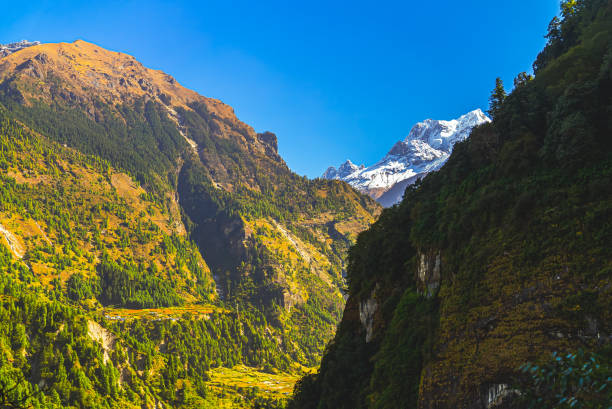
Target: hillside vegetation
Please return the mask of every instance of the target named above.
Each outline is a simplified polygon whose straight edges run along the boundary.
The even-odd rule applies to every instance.
[[[339,330],[328,347],[318,374],[305,377],[297,385],[291,408],[466,408],[523,407],[519,402],[510,403],[529,379],[520,368],[525,362],[547,365],[554,350],[564,355],[586,348],[609,360],[612,330],[610,326],[612,262],[612,183],[612,3],[602,0],[563,1],[561,14],[549,27],[548,44],[534,63],[535,78],[519,74],[513,90],[505,99],[494,99],[493,123],[477,127],[466,142],[458,143],[445,167],[407,190],[401,204],[384,211],[377,222],[360,236],[350,252],[348,272],[349,298]],[[525,407],[608,407],[610,396],[604,385],[597,393],[580,393],[588,373],[564,393],[579,393],[580,401],[559,398],[555,406],[543,402],[549,391],[539,388],[541,401]],[[539,374],[543,386],[553,376],[563,376],[553,371]],[[559,367],[569,374],[575,357]]]
[[[340,317],[344,299],[341,293],[347,248],[379,213],[379,206],[342,183],[306,179],[291,172],[278,154],[276,136],[268,132],[259,134],[236,118],[231,107],[186,89],[165,73],[146,69],[132,57],[81,42],[30,46],[0,59],[0,231],[2,238],[0,309],[3,330],[0,339],[0,400],[9,405],[44,407],[281,407],[295,378],[317,363]]]

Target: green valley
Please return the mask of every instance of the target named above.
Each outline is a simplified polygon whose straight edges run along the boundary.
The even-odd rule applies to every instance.
[[[173,37],[147,31],[171,31],[172,14],[155,16],[157,3],[138,10],[144,22],[126,12],[171,68],[179,51],[188,46],[196,74],[175,73],[187,81],[221,72],[201,64],[212,55],[233,82],[219,81],[225,97],[255,124],[253,107],[264,98],[274,100],[276,125],[312,123],[292,136],[292,151],[283,150],[284,138],[241,122],[231,106],[182,86],[173,76],[147,67],[132,56],[80,40],[69,43],[19,42],[0,46],[0,409],[186,409],[190,408],[269,409],[612,409],[612,378],[612,0],[562,0],[559,15],[550,22],[532,71],[517,74],[508,93],[499,74],[489,100],[488,116],[466,95],[448,95],[455,70],[477,90],[475,64],[500,67],[515,51],[503,47],[524,34],[499,22],[496,52],[464,43],[466,38],[484,40],[475,26],[463,33],[466,10],[483,12],[471,4],[367,6],[325,7],[326,23],[308,14],[278,7],[259,21],[266,4],[232,6],[229,26],[212,3],[201,9],[190,3],[180,21],[186,37],[196,16],[232,47],[245,37],[252,42],[222,58],[221,44],[171,44]],[[368,167],[347,161],[314,179],[296,174],[284,160],[305,146],[302,161],[332,130],[340,135],[329,146],[372,140],[371,152],[351,148],[352,159],[370,160],[386,142],[383,133],[404,129],[398,125],[438,102],[440,117],[466,106],[473,110],[451,121],[427,119],[416,124],[381,160]],[[273,72],[287,81],[291,101],[280,91],[235,76]],[[442,77],[439,84],[418,88],[426,69]],[[302,22],[309,28],[307,38],[285,36]],[[437,22],[405,17],[433,11]],[[396,40],[417,57],[389,48]],[[342,180],[382,200],[387,209]],[[316,59],[304,44],[318,44]],[[356,123],[341,127],[331,122],[350,119]],[[249,95],[244,106],[234,95]],[[142,61],[156,62],[143,51]],[[235,72],[219,61],[239,66]]]
[[[291,172],[277,153],[275,134],[258,134],[237,119],[229,106],[187,90],[166,74],[148,69],[129,56],[80,41],[71,44],[44,44],[26,48],[0,59],[0,231],[3,236],[1,267],[0,399],[9,407],[283,407],[296,379],[318,363],[340,317],[343,305],[345,254],[359,232],[370,226],[379,212],[379,205],[341,182],[306,179]]]

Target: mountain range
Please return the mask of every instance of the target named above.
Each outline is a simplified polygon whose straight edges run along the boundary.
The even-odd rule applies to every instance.
[[[134,57],[79,40],[71,43],[19,42],[0,47],[0,404],[1,408],[80,409],[231,409],[513,409],[608,408],[612,399],[612,136],[612,2],[608,0],[563,0],[561,14],[548,25],[547,44],[533,63],[533,74],[519,73],[509,94],[499,78],[490,97],[490,119],[477,109],[453,121],[425,120],[371,168],[347,162],[314,181],[292,172],[277,150],[284,137],[243,123],[229,105],[184,87],[169,74],[147,68]]]
[[[2,343],[14,347],[0,351],[0,396],[3,401],[30,395],[30,404],[42,407],[172,407],[190,404],[200,407],[281,405],[298,374],[317,364],[339,320],[345,300],[343,292],[346,250],[380,213],[380,205],[340,181],[309,180],[292,172],[278,153],[275,133],[257,131],[238,119],[230,106],[185,88],[168,74],[147,68],[131,56],[79,40],[72,43],[21,42],[2,47],[0,62],[0,228],[4,245],[0,246]],[[244,390],[243,378],[251,379]]]
[[[329,167],[322,176],[325,179],[334,179],[343,180],[358,190],[369,195],[385,207],[389,207],[401,201],[406,187],[429,173],[440,169],[448,159],[455,144],[465,140],[470,134],[474,127],[490,122],[489,118],[478,108],[458,118],[450,121],[428,119],[413,126],[409,134],[404,140],[397,142],[385,156],[373,165],[367,167],[354,165],[349,159],[337,168]]]

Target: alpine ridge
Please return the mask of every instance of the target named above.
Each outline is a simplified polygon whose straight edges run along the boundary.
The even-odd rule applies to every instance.
[[[31,42],[26,40],[21,41],[7,44],[0,44],[0,58],[20,50],[24,48],[40,44],[39,40]]]
[[[345,181],[358,190],[369,195],[387,208],[400,201],[407,186],[422,178],[427,174],[440,168],[446,161],[450,155],[455,144],[466,139],[474,127],[490,122],[489,118],[479,108],[456,119],[448,121],[428,119],[413,126],[408,136],[402,141],[396,143],[384,158],[369,167],[353,165],[350,159],[337,169],[333,167],[328,168],[322,177],[326,179],[337,179]]]

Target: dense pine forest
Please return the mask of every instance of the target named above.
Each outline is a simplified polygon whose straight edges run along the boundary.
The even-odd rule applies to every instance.
[[[337,334],[328,347],[319,371],[299,381],[291,408],[590,408],[609,408],[612,401],[612,330],[610,326],[612,255],[608,244],[612,241],[612,28],[612,3],[606,0],[570,0],[562,2],[561,14],[549,24],[546,46],[534,62],[534,76],[519,73],[508,96],[500,79],[490,98],[493,122],[476,128],[467,141],[457,144],[445,167],[406,190],[402,203],[383,212],[377,222],[359,237],[350,251],[348,270],[349,298]]]

